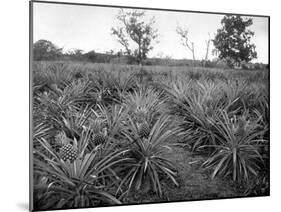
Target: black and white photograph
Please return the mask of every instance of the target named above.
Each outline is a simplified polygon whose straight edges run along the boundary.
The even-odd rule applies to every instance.
[[[30,131],[30,206],[32,211],[51,210],[159,203],[253,197],[270,196],[270,156],[269,45],[270,16],[262,14],[238,14],[168,9],[154,8],[91,4],[33,1],[29,3],[30,21]]]

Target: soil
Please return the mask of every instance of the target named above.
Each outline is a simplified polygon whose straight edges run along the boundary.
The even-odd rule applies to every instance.
[[[244,196],[239,192],[239,188],[229,178],[225,179],[217,177],[211,180],[211,173],[207,170],[202,167],[202,163],[206,160],[206,156],[198,155],[192,153],[192,152],[181,147],[174,147],[172,151],[168,155],[171,161],[177,166],[178,174],[177,181],[180,185],[178,187],[174,185],[171,181],[166,181],[163,185],[163,194],[161,198],[152,191],[131,191],[130,195],[122,201],[130,204],[149,203],[156,202],[179,201],[199,200],[208,199],[226,198],[235,197],[239,197]]]

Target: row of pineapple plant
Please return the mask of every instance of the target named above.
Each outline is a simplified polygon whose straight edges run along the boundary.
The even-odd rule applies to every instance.
[[[268,113],[268,94],[266,89],[260,84],[250,84],[244,81],[235,81],[215,83],[211,81],[178,80],[178,79],[174,81],[164,84],[163,87],[170,99],[170,113],[175,114],[184,121],[181,126],[185,135],[183,141],[192,151],[206,154],[209,158],[201,165],[205,168],[212,170],[212,178],[217,176],[228,177],[234,181],[245,184],[252,178],[259,179],[259,175],[263,175],[263,170],[268,168],[268,151],[269,147],[268,124],[269,120]]]

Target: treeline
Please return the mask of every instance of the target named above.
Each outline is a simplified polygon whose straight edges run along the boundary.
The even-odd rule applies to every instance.
[[[98,53],[93,50],[85,53],[79,49],[75,49],[63,52],[63,48],[58,47],[50,41],[46,40],[39,40],[33,44],[33,57],[34,61],[73,61],[82,62],[101,63],[122,64],[135,65],[139,63],[136,57],[124,54],[122,51],[115,53],[111,51],[104,53]],[[164,66],[186,66],[197,67],[220,68],[229,68],[227,62],[219,59],[207,60],[194,60],[184,59],[162,58],[147,58],[143,61],[143,65],[152,66],[157,66],[155,65]],[[266,69],[269,67],[265,64],[259,63],[243,63],[241,67],[243,69]]]

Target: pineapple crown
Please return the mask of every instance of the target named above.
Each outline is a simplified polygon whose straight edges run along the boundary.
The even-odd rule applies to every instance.
[[[236,132],[240,132],[245,131],[250,127],[249,120],[247,120],[245,116],[239,116],[241,117],[234,116],[231,120],[232,127],[235,133]]]
[[[139,124],[140,123],[146,122],[147,109],[143,107],[140,107],[135,110],[135,114],[134,114],[136,118],[136,120]]]
[[[149,127],[149,123],[145,120],[141,120],[141,121],[137,123],[137,126],[145,126]]]
[[[98,133],[102,131],[103,127],[104,124],[102,119],[98,118],[96,118],[96,119],[92,121],[91,126],[94,133]]]
[[[75,148],[77,148],[78,144],[76,138],[72,139],[71,139],[67,137],[65,132],[64,131],[60,131],[57,135],[56,137],[56,141],[63,145],[70,144]]]

